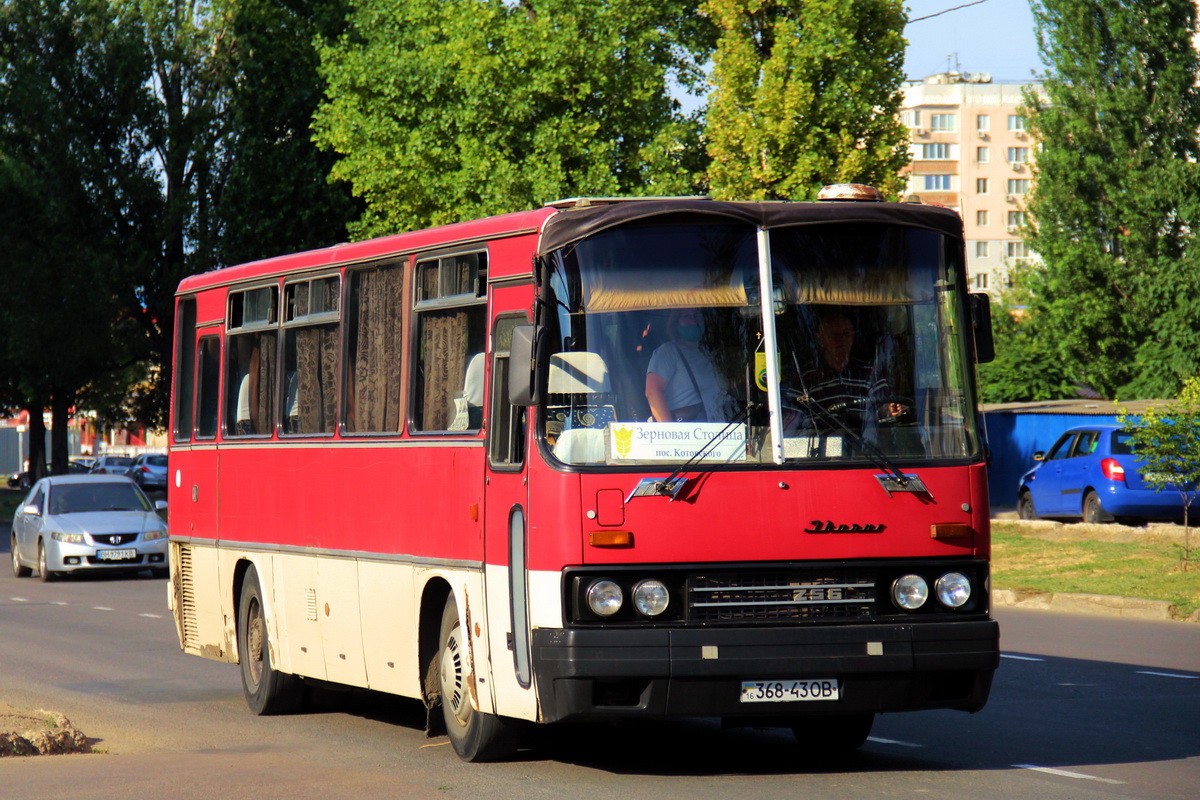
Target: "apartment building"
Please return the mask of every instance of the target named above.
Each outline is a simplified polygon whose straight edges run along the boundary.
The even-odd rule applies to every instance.
[[[951,72],[935,75],[904,88],[903,121],[910,128],[912,163],[908,173],[908,196],[956,209],[964,219],[968,274],[972,289],[996,293],[1006,287],[1010,270],[1037,257],[1024,242],[1020,231],[1025,223],[1024,199],[1030,188],[1031,170],[1036,148],[1017,110],[1022,106],[1025,85],[992,83],[987,73],[963,74]]]

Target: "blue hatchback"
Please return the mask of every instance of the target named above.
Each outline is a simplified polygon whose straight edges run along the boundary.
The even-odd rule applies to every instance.
[[[1140,460],[1132,454],[1130,434],[1117,424],[1074,427],[1062,434],[1047,453],[1035,453],[1034,459],[1040,462],[1022,476],[1018,491],[1018,512],[1021,519],[1052,518],[1081,518],[1087,522],[1109,522],[1114,520],[1135,524],[1150,520],[1178,521],[1183,518],[1183,496],[1171,486],[1157,492],[1143,480]]]

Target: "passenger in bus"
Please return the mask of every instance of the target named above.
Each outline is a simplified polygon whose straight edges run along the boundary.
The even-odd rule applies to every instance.
[[[908,411],[907,406],[890,400],[891,390],[889,383],[872,364],[853,355],[857,329],[848,313],[838,310],[829,310],[818,315],[816,334],[819,362],[815,368],[804,372],[800,380],[802,393],[817,403],[827,414],[855,432],[861,432],[869,414],[879,421],[895,420]],[[830,426],[819,411],[809,415],[812,427],[821,428]]]
[[[724,392],[710,356],[702,343],[704,332],[704,320],[701,311],[696,309],[685,309],[672,313],[667,324],[669,340],[654,351],[647,368],[645,393],[650,406],[653,420],[661,422],[721,421]]]

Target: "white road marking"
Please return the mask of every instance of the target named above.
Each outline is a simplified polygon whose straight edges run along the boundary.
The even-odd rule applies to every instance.
[[[93,606],[92,609],[94,610],[109,611],[113,611],[114,609],[110,607],[97,606]]]
[[[1200,676],[1150,671],[1135,671],[1139,674],[1166,677],[1195,680],[1200,678]]]
[[[141,617],[159,619],[163,618],[162,615],[157,614],[145,613],[140,613],[139,616]]]
[[[913,743],[877,737],[868,737],[868,741],[883,744],[893,745],[905,747],[918,748],[925,747],[921,744]]]
[[[28,602],[30,601],[26,598],[20,597],[10,597],[10,600],[14,602]]]
[[[999,657],[1015,660],[1037,662],[1042,662],[1046,659],[1035,657],[1023,656],[1001,653]]]
[[[1090,780],[1109,784],[1124,785],[1125,781],[1103,778],[1070,771],[1027,764],[1013,764],[1014,768],[1033,770],[1049,774],[1065,777]]]
[[[65,601],[50,601],[49,604],[59,606],[66,606],[70,604]]]

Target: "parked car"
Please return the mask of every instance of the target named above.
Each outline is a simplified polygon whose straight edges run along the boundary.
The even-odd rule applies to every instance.
[[[124,475],[129,468],[133,464],[134,458],[131,456],[106,455],[96,458],[91,467],[92,474],[113,474]]]
[[[27,490],[32,486],[32,477],[29,471],[24,472],[14,473],[7,478],[7,484],[9,488],[17,488]],[[91,459],[71,459],[68,464],[68,474],[87,474],[90,470]],[[46,469],[48,474],[49,468]]]
[[[1141,462],[1132,452],[1130,433],[1116,425],[1077,426],[1064,432],[1048,451],[1033,454],[1036,465],[1022,476],[1018,490],[1018,512],[1021,519],[1052,518],[1082,519],[1088,522],[1110,522],[1114,520],[1131,524],[1140,524],[1148,520],[1175,521],[1183,518],[1183,498],[1179,492],[1169,487],[1157,492],[1145,482]]]
[[[43,581],[50,581],[60,574],[86,571],[136,571],[149,568],[159,577],[167,576],[167,526],[156,512],[166,508],[166,502],[151,503],[138,486],[125,476],[103,475],[68,475],[47,477],[36,482],[14,516],[11,533],[11,554],[14,576],[27,578],[35,568]]]
[[[142,454],[137,457],[125,473],[129,477],[143,489],[165,490],[167,481],[167,456],[162,454]]]

